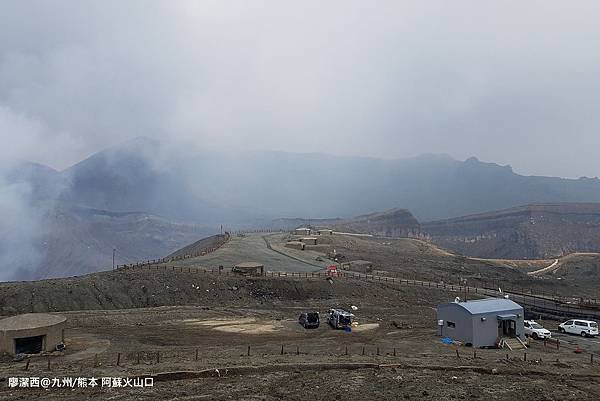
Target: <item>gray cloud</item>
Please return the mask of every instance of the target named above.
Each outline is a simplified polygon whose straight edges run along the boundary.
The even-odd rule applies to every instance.
[[[361,1],[317,2],[245,1],[124,1],[33,1],[0,3],[0,146],[11,150],[9,157],[38,161],[61,169],[104,147],[140,135],[186,142],[204,149],[265,149],[398,158],[427,152],[448,153],[461,159],[470,156],[511,165],[520,173],[568,176],[597,175],[600,165],[595,150],[600,144],[600,95],[599,86],[600,54],[595,49],[600,37],[600,3],[583,0],[576,5],[557,2],[484,2],[474,1],[382,2],[369,4]]]

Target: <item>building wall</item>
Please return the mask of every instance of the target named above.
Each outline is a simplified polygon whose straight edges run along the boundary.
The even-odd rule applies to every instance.
[[[500,312],[486,313],[488,314],[473,315],[473,347],[480,347],[491,346],[495,345],[498,338],[499,332],[497,316],[500,314],[512,314],[517,315],[516,324],[516,334],[523,340],[525,340],[524,331],[524,316],[523,309],[514,309]],[[483,316],[487,319],[484,321],[480,320]]]
[[[471,316],[467,311],[455,304],[439,305],[437,312],[438,320],[444,320],[441,332],[442,336],[451,338],[454,340],[460,341],[464,343],[472,343],[473,328]],[[455,327],[449,327],[448,322],[454,323]]]
[[[65,322],[61,322],[52,326],[47,326],[24,330],[9,330],[0,332],[0,353],[7,353],[11,355],[15,355],[15,338],[21,338],[39,336],[45,335],[43,346],[43,351],[53,351],[58,344],[64,342],[64,338],[63,335],[66,324]]]

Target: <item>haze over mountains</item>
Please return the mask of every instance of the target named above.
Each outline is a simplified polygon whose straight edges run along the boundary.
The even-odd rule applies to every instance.
[[[508,166],[481,162],[474,158],[459,162],[446,155],[425,155],[408,159],[389,160],[355,157],[336,157],[324,154],[301,154],[278,152],[227,152],[200,151],[164,144],[145,138],[139,138],[97,153],[62,172],[38,164],[24,163],[12,169],[5,177],[8,184],[25,186],[27,213],[34,216],[30,236],[23,234],[19,242],[2,246],[3,258],[33,249],[39,252],[38,260],[11,256],[12,273],[3,279],[45,277],[79,273],[109,266],[112,248],[118,247],[121,262],[135,258],[152,258],[165,255],[186,244],[218,231],[220,224],[230,229],[259,227],[273,224],[271,220],[286,217],[315,218],[345,218],[400,207],[409,211],[420,223],[540,202],[600,202],[600,181],[596,178],[568,179],[518,175]],[[89,257],[86,246],[93,248],[96,256]],[[60,242],[60,246],[48,247],[43,244]],[[392,227],[386,227],[390,233],[398,232]],[[111,232],[127,233],[113,236]]]

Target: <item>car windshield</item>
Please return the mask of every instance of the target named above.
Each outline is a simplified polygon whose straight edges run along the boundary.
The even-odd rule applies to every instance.
[[[541,324],[535,323],[531,323],[531,328],[536,329],[543,329],[543,326],[539,325]]]

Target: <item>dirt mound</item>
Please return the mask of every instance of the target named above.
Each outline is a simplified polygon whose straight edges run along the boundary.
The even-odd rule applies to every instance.
[[[248,306],[286,302],[291,303],[319,299],[342,299],[355,300],[398,303],[399,293],[415,291],[396,286],[350,279],[335,279],[332,284],[321,278],[308,279],[304,278],[252,277],[248,278],[233,275],[205,273],[201,271],[183,272],[175,272],[167,270],[127,269],[111,272],[105,272],[79,277],[28,282],[12,282],[0,284],[0,313],[7,315],[18,313],[81,310],[124,309],[178,305],[227,306]]]

